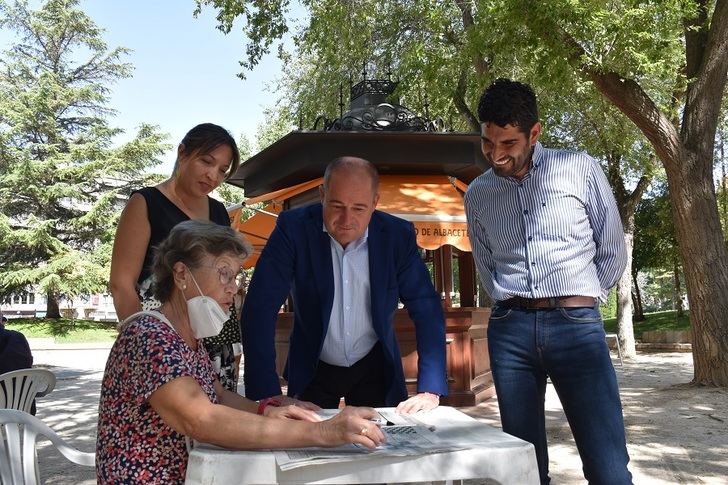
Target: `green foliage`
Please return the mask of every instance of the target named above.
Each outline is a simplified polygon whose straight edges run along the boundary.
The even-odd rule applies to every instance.
[[[362,71],[366,70],[368,78],[386,78],[389,70],[400,84],[396,94],[402,103],[417,113],[424,114],[426,102],[430,116],[439,116],[458,131],[470,131],[478,128],[469,121],[473,115],[470,109],[476,102],[483,76],[487,66],[485,55],[471,42],[475,37],[467,35],[478,26],[463,24],[463,11],[453,2],[371,0],[358,2],[355,9],[346,1],[318,2],[305,2],[312,17],[309,24],[300,30],[295,38],[297,49],[295,57],[305,63],[300,70],[288,70],[285,76],[287,97],[303,114],[305,120],[312,120],[316,115],[325,114],[332,118],[339,114],[337,88],[342,85],[347,96],[349,80],[356,84],[363,76]],[[470,11],[470,7],[463,3],[463,7]],[[348,109],[346,96],[344,110]]]
[[[151,125],[140,125],[133,141],[112,149],[112,139],[122,131],[111,127],[106,119],[114,112],[106,106],[110,85],[119,79],[131,76],[132,66],[120,60],[128,51],[122,48],[108,49],[101,37],[102,31],[77,6],[78,0],[48,0],[37,10],[30,10],[26,1],[11,3],[0,1],[0,27],[15,34],[14,41],[0,59],[0,167],[0,295],[37,286],[49,296],[49,308],[60,298],[103,291],[107,284],[111,242],[121,206],[134,188],[154,180],[145,170],[158,163],[167,146],[162,143],[167,138]]]
[[[678,297],[683,298],[682,294],[678,296],[676,293],[673,268],[656,268],[654,269],[645,269],[640,272],[638,279],[642,293],[642,298],[643,308],[645,312],[651,312],[669,310],[675,309],[676,301],[674,300]],[[680,280],[680,286],[683,292],[685,287],[683,277]]]
[[[633,264],[632,270],[634,274],[648,268],[672,271],[675,263],[679,258],[679,252],[667,189],[666,185],[661,185],[648,197],[643,199],[638,206],[635,221]]]
[[[295,129],[293,115],[289,108],[283,103],[279,103],[278,105],[272,108],[268,108],[264,110],[264,120],[257,128],[256,144],[258,151],[261,151],[274,143]]]
[[[597,159],[606,160],[617,158],[624,183],[633,186],[641,176],[646,175],[651,178],[656,169],[654,150],[636,126],[602,96],[591,84],[575,79],[573,84],[563,87],[558,90],[544,90],[538,98],[543,121],[548,128],[544,134],[543,143],[549,146],[584,151]]]
[[[715,157],[717,179],[716,186],[716,194],[718,202],[718,208],[724,240],[728,247],[728,97],[724,96],[722,114],[716,136]]]
[[[90,320],[85,320],[61,318],[52,321],[36,318],[28,319],[13,319],[8,321],[7,328],[21,332],[27,338],[51,338],[58,343],[103,342],[113,342],[118,334],[116,323],[98,322]]]
[[[239,61],[244,70],[238,75],[245,79],[245,70],[249,70],[255,67],[263,56],[268,52],[272,43],[288,31],[285,15],[288,11],[289,0],[253,0],[249,2],[241,2],[225,0],[195,0],[197,4],[194,14],[198,15],[204,5],[211,5],[219,9],[217,17],[218,23],[218,29],[228,35],[233,29],[237,17],[242,17],[246,20],[241,32],[251,41],[246,45],[246,59]]]
[[[216,192],[218,196],[226,207],[232,205],[240,203],[244,200],[244,193],[242,189],[233,185],[225,183],[216,188]]]
[[[625,163],[625,183],[632,182],[654,167],[652,152],[639,131],[603,99],[590,84],[580,79],[561,56],[555,55],[538,42],[533,32],[524,25],[520,2],[497,1],[457,2],[367,0],[358,2],[336,1],[320,2],[310,0],[301,2],[309,17],[293,34],[295,52],[278,51],[284,61],[284,73],[279,83],[282,102],[268,115],[310,128],[320,114],[334,119],[339,113],[339,88],[344,92],[344,112],[348,107],[348,87],[361,79],[363,69],[369,78],[385,78],[389,72],[400,82],[396,95],[402,103],[422,115],[427,102],[430,117],[438,116],[456,131],[479,130],[475,110],[482,88],[495,77],[513,77],[531,82],[537,88],[545,122],[555,128],[546,141],[555,140],[570,147],[585,150],[600,158],[602,154],[618,152]],[[615,31],[620,17],[608,4],[589,2],[588,7],[576,5],[576,12],[569,15],[567,24],[575,27],[600,26],[594,33]],[[249,14],[259,3],[242,0],[198,1],[198,5],[211,5],[218,9],[221,29],[228,31],[236,16],[250,23],[253,19]],[[259,32],[268,32],[267,45],[281,37],[275,33],[286,32],[273,27],[287,22],[292,26],[296,21],[284,9],[277,9],[275,17],[257,17],[256,22],[269,22],[268,27],[259,26]],[[646,10],[629,8],[627,17],[621,20],[623,29],[628,29],[658,14],[659,8],[654,3]],[[673,24],[664,20],[662,28],[638,44],[627,36],[625,41],[635,44],[634,49],[672,28],[671,36],[654,49],[664,55],[665,45],[679,47]],[[614,49],[600,44],[608,43],[606,38],[593,40],[591,51],[601,50],[600,57],[620,58]],[[551,15],[563,13],[575,6],[573,1],[549,8],[550,2],[544,2]],[[251,43],[260,42],[259,38],[248,37]],[[596,9],[593,18],[589,12]]]
[[[468,2],[400,1],[364,0],[354,3],[340,0],[324,2],[305,0],[301,4],[308,14],[306,23],[295,30],[293,37],[296,52],[288,52],[281,46],[277,52],[284,62],[284,72],[279,88],[295,123],[302,118],[304,128],[312,126],[319,114],[333,118],[339,115],[339,86],[344,92],[344,110],[348,109],[348,87],[361,79],[364,69],[368,78],[386,78],[389,71],[400,84],[396,96],[412,110],[424,115],[426,102],[431,117],[438,116],[459,131],[477,130],[477,123],[470,107],[475,104],[493,59],[501,59],[497,46],[481,42],[480,26],[473,22],[474,9]],[[198,6],[211,5],[218,9],[219,29],[229,31],[236,16],[247,22],[247,28],[265,34],[265,39],[248,35],[249,43],[258,45],[256,53],[264,51],[296,22],[287,12],[287,7],[268,10],[268,15],[254,17],[249,14],[260,7],[258,2],[233,0],[206,1],[198,0]],[[240,64],[249,69],[256,64],[250,56]]]
[[[241,162],[246,160],[254,154],[254,150],[252,145],[250,141],[246,135],[242,133],[238,142],[238,149],[240,154],[240,158]]]
[[[538,84],[556,88],[573,75],[573,64],[569,66],[569,59],[573,57],[573,46],[564,41],[564,34],[575,40],[583,53],[578,61],[581,68],[604,72],[616,72],[626,78],[635,80],[665,112],[675,114],[677,110],[672,96],[685,88],[685,80],[680,74],[684,61],[683,23],[685,18],[695,15],[690,2],[683,0],[648,0],[637,3],[630,1],[595,1],[577,2],[569,0],[515,2],[506,0],[498,2],[482,1],[478,5],[497,3],[503,7],[492,11],[497,17],[495,21],[512,23],[518,18],[528,26],[525,34],[514,40],[524,49],[538,49],[536,62],[543,63],[542,70],[546,74]]]
[[[659,312],[645,314],[646,319],[641,322],[635,322],[633,326],[634,330],[634,335],[640,339],[643,332],[656,330],[661,331],[671,331],[690,330],[689,311],[684,312],[683,316],[678,318],[676,310]],[[604,320],[605,331],[608,333],[617,333],[617,323],[616,318],[608,318]]]
[[[603,319],[608,319],[615,318],[617,314],[617,297],[616,292],[613,288],[608,294],[607,301],[599,306],[600,312]]]
[[[226,206],[237,204],[244,200],[244,194],[243,190],[233,185],[225,183],[216,189],[216,193]],[[252,156],[253,150],[250,142],[247,136],[243,133],[237,143],[241,162],[243,162]]]

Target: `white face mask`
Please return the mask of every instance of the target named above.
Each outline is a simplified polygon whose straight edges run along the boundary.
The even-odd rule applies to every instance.
[[[196,339],[206,338],[218,335],[221,331],[225,322],[229,319],[229,312],[224,311],[216,301],[209,297],[202,295],[201,290],[194,277],[189,273],[200,294],[200,295],[187,300],[188,315],[192,331]]]

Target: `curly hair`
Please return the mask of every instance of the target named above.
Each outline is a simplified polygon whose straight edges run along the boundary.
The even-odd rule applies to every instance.
[[[174,283],[173,268],[175,263],[181,262],[191,269],[199,267],[204,257],[210,255],[217,257],[225,253],[230,253],[244,260],[252,254],[253,249],[249,242],[244,239],[242,235],[230,227],[219,225],[209,221],[188,220],[180,223],[171,230],[167,238],[155,247],[154,260],[152,270],[154,278],[154,296],[162,303],[168,302],[175,287]]]
[[[503,128],[509,124],[518,127],[521,132],[528,134],[533,126],[539,121],[538,105],[533,89],[527,84],[502,78],[492,82],[481,96],[478,108],[478,116],[481,123],[491,122]]]

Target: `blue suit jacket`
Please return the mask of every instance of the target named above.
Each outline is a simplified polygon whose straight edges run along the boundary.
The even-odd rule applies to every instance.
[[[274,335],[278,311],[290,292],[294,303],[294,322],[284,376],[288,382],[288,395],[295,396],[301,394],[313,379],[329,323],[334,293],[332,261],[329,235],[323,231],[322,205],[316,205],[281,212],[274,230],[258,261],[241,314],[241,325],[244,354],[244,377],[246,397],[256,399],[277,395],[281,392],[275,365]],[[418,355],[418,391],[447,395],[444,318],[441,303],[416,246],[414,229],[411,223],[375,210],[368,227],[368,243],[371,297],[371,311],[373,327],[383,346],[388,374],[386,404],[392,407],[407,397],[399,347],[396,340],[393,319],[399,298],[405,306],[415,324]]]

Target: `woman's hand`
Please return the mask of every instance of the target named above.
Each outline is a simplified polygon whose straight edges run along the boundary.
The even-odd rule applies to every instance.
[[[321,422],[322,420],[320,416],[313,411],[294,405],[287,405],[278,407],[270,405],[265,407],[263,414],[264,416],[269,417],[283,419],[292,419],[313,422]]]
[[[321,432],[323,446],[335,446],[352,443],[362,445],[368,448],[373,448],[385,442],[385,437],[379,426],[372,420],[379,416],[374,409],[366,407],[354,407],[350,406],[344,408],[341,412],[334,417],[319,424]]]

